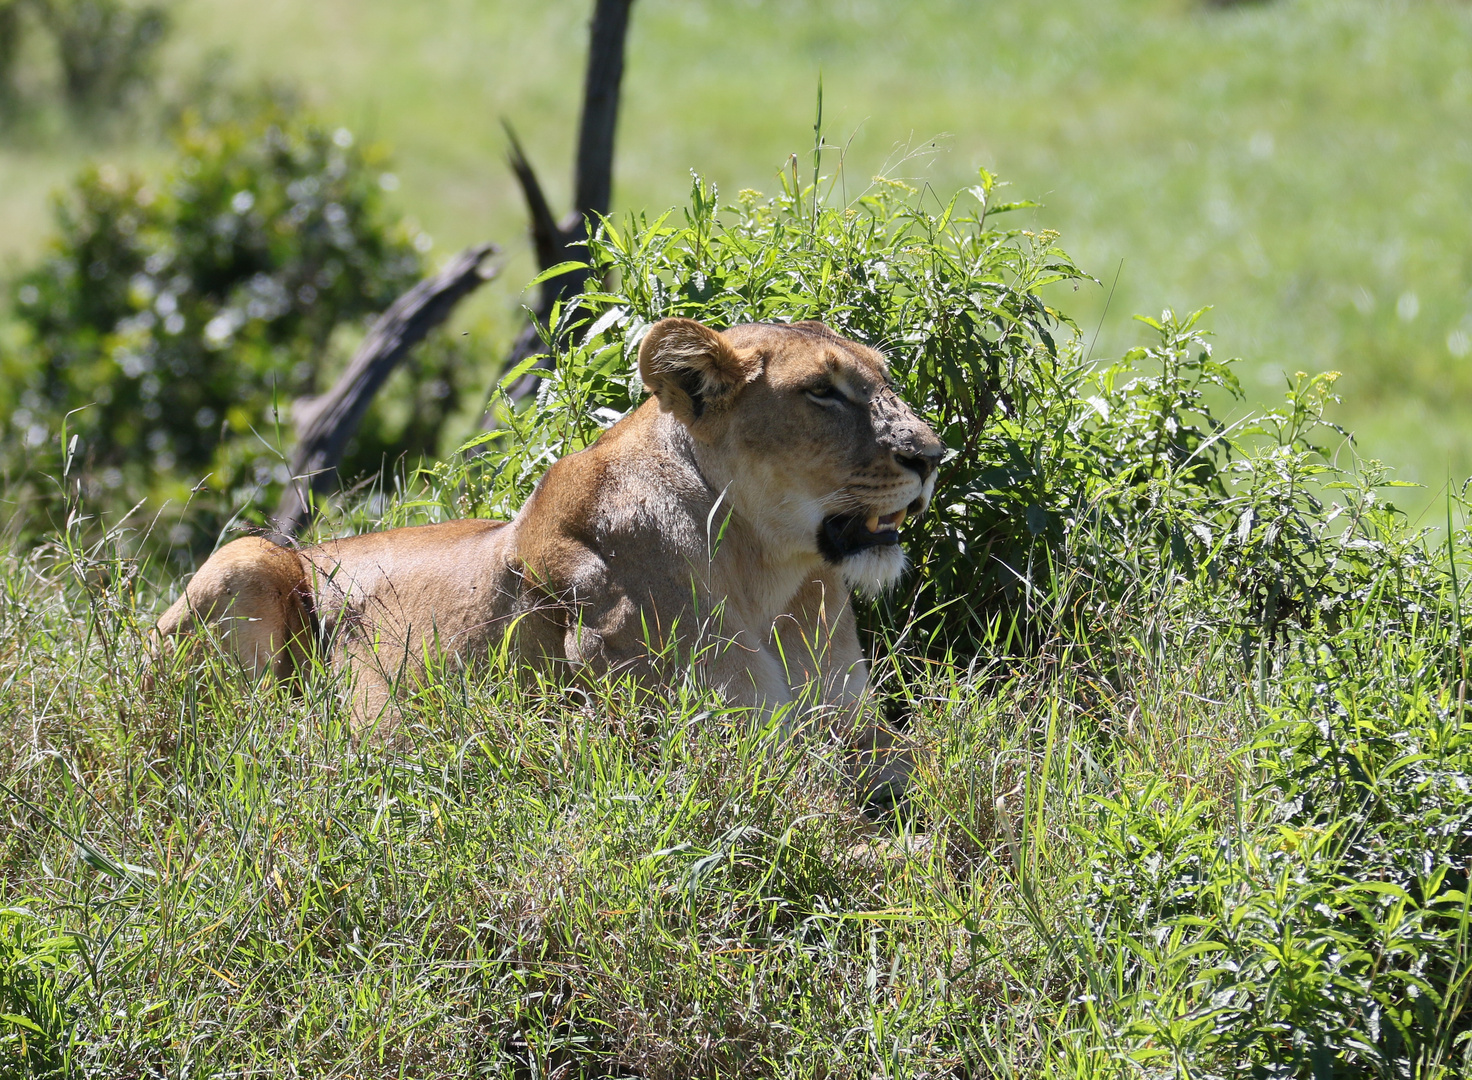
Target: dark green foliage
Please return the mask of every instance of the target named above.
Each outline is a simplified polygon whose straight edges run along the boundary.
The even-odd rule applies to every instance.
[[[47,38],[60,76],[55,90],[75,119],[91,122],[124,109],[153,84],[160,49],[170,30],[171,19],[167,5],[123,0],[0,0],[0,123],[15,120],[26,106],[35,107],[41,102],[25,99],[18,84],[18,69],[24,40],[34,34]]]
[[[17,93],[15,82],[16,67],[21,45],[21,0],[0,0],[0,118],[7,116]]]
[[[418,279],[422,269],[414,234],[389,216],[380,184],[382,154],[356,146],[351,136],[273,111],[249,122],[187,127],[177,137],[177,161],[155,181],[91,168],[57,204],[58,235],[44,264],[13,283],[14,310],[29,333],[28,348],[12,361],[12,377],[23,386],[11,424],[12,436],[54,446],[63,418],[79,442],[71,456],[95,488],[141,493],[175,474],[192,480],[209,473],[209,487],[222,492],[269,482],[282,461],[274,434],[293,398],[315,391],[335,330],[357,326]]]
[[[89,113],[116,106],[153,79],[156,54],[169,29],[168,9],[158,4],[133,5],[116,0],[41,0],[38,4],[42,20],[53,36],[63,78],[62,87],[67,104],[80,113]]]
[[[42,922],[24,908],[0,908],[0,1075],[14,1075],[7,1068],[18,1065],[35,1076],[64,1075],[73,1048],[70,1033],[75,1013],[68,1000],[78,989],[78,980],[66,976],[67,965],[79,948],[72,936],[52,934]]]
[[[1114,965],[1134,1019],[1120,1033],[1138,1049],[1152,1043],[1200,1069],[1220,1060],[1253,1063],[1255,1076],[1427,1076],[1468,1061],[1468,859],[1472,854],[1472,742],[1465,728],[1464,704],[1445,677],[1460,670],[1454,590],[1449,589],[1435,605],[1404,621],[1372,601],[1359,604],[1353,626],[1333,635],[1316,635],[1282,658],[1270,722],[1240,754],[1262,781],[1249,787],[1245,770],[1231,816],[1194,791],[1177,805],[1158,776],[1098,802],[1097,818],[1082,833],[1094,847],[1081,913],[1101,963]],[[1380,590],[1394,589],[1391,566],[1381,563]],[[1122,937],[1140,947],[1117,952]]]
[[[467,503],[502,515],[515,510],[548,457],[581,446],[640,397],[633,360],[646,327],[661,316],[685,315],[722,327],[745,321],[815,318],[885,350],[902,394],[941,435],[951,451],[941,468],[933,512],[907,528],[906,546],[917,567],[904,588],[870,616],[870,627],[906,625],[911,639],[968,653],[999,634],[1047,638],[1059,619],[1089,621],[1090,610],[1132,596],[1138,581],[1164,569],[1231,603],[1210,607],[1211,617],[1243,625],[1245,655],[1286,618],[1325,618],[1358,589],[1395,516],[1374,497],[1381,473],[1330,475],[1321,437],[1341,435],[1321,419],[1335,376],[1299,377],[1282,408],[1224,427],[1211,405],[1241,395],[1229,363],[1215,360],[1194,316],[1143,319],[1159,341],[1111,363],[1091,363],[1080,335],[1044,298],[1081,277],[1051,234],[999,229],[996,181],[984,172],[980,183],[940,205],[933,196],[882,180],[847,206],[831,208],[793,182],[773,201],[747,191],[730,207],[697,180],[683,226],[668,219],[607,222],[588,245],[596,282],[607,279],[560,313],[562,334],[581,319],[589,331],[584,343],[559,355],[559,372],[530,416],[511,421],[511,430],[477,466],[490,482]],[[1339,484],[1359,493],[1330,514],[1321,496]]]

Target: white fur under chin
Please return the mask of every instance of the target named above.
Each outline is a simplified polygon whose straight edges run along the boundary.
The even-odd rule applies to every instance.
[[[870,547],[843,559],[839,566],[840,572],[846,584],[867,598],[877,598],[899,581],[907,564],[907,557],[899,544],[879,547]]]

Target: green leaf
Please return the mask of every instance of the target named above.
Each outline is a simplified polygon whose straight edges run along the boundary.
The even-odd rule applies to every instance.
[[[554,265],[544,270],[526,284],[527,289],[580,269],[589,269],[589,264],[583,261],[569,260]]]
[[[25,1017],[11,1013],[0,1013],[0,1020],[24,1028],[44,1037],[46,1033],[41,1027]]]
[[[496,439],[505,437],[512,433],[504,428],[496,429],[482,432],[458,446],[456,450],[456,455],[463,455],[476,448],[484,445]]]
[[[537,353],[523,359],[515,365],[498,380],[498,386],[504,389],[511,387],[524,375],[535,367],[539,363],[549,358],[547,353]]]
[[[128,876],[121,867],[103,854],[85,843],[79,841],[77,847],[82,861],[103,873],[118,879],[124,879]]]
[[[1349,887],[1350,892],[1368,892],[1391,896],[1395,898],[1409,901],[1411,898],[1404,888],[1393,883],[1380,881],[1365,881],[1352,883]]]
[[[1030,200],[1019,200],[1010,202],[997,204],[988,208],[988,216],[1030,208],[1041,208],[1044,204]]]

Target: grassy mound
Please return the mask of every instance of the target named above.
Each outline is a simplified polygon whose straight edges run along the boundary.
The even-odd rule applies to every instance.
[[[1330,379],[1302,377],[1280,410],[1227,426],[1210,409],[1234,384],[1190,318],[1153,320],[1158,343],[1102,364],[1037,291],[1075,272],[1050,237],[997,229],[989,177],[942,207],[888,184],[834,210],[801,185],[724,210],[698,185],[683,221],[609,223],[588,254],[611,284],[562,314],[584,331],[533,408],[463,456],[368,499],[329,506],[324,531],[507,510],[552,457],[584,443],[633,399],[628,359],[653,317],[819,317],[886,346],[905,394],[956,450],[927,529],[908,540],[919,567],[910,589],[868,614],[880,698],[916,746],[915,784],[886,814],[859,808],[830,747],[802,739],[776,752],[744,715],[687,686],[652,702],[615,683],[593,694],[517,681],[499,655],[473,675],[449,671],[410,701],[406,748],[351,748],[339,685],[323,671],[299,695],[245,682],[216,660],[144,683],[144,633],[163,591],[127,534],[75,515],[53,545],[6,557],[0,625],[0,762],[9,820],[0,837],[0,1073],[76,1075],[937,1076],[1460,1076],[1468,1071],[1469,856],[1472,852],[1472,735],[1465,725],[1466,507],[1452,502],[1444,542],[1411,533],[1381,496],[1377,466],[1340,467],[1318,448]]]

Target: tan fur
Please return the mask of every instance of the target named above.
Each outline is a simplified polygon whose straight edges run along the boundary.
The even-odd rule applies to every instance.
[[[890,389],[882,356],[815,323],[744,325],[720,334],[688,319],[667,319],[652,327],[640,351],[640,371],[653,396],[588,447],[555,463],[512,522],[463,521],[365,534],[291,551],[256,537],[233,541],[212,555],[157,624],[164,640],[202,624],[250,674],[295,672],[312,649],[354,673],[356,723],[366,726],[389,709],[398,680],[421,673],[431,655],[469,664],[509,639],[526,663],[595,675],[626,670],[655,683],[669,674],[660,653],[677,652],[731,701],[772,713],[786,706],[817,707],[840,729],[856,720],[868,677],[856,634],[849,587],[881,588],[898,575],[904,559],[897,546],[873,547],[848,557],[823,556],[821,530],[832,515],[881,515],[925,509],[942,448],[937,438]]]

